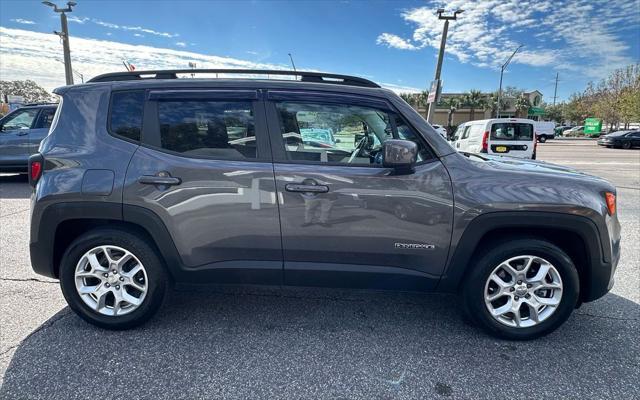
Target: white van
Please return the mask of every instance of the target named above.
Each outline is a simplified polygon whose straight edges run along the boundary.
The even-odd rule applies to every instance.
[[[521,158],[536,159],[536,140],[534,130],[534,120],[515,118],[501,118],[493,119],[470,121],[460,125],[457,130],[454,137],[453,146],[456,150],[471,153],[484,153],[492,155],[500,155]]]

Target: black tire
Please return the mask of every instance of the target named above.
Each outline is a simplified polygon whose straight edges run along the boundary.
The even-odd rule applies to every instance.
[[[545,143],[547,139],[546,140],[546,136],[540,136],[539,138],[539,142],[541,143]]]
[[[463,285],[463,307],[467,317],[476,324],[492,335],[500,338],[514,340],[529,340],[538,338],[553,331],[566,321],[576,306],[579,296],[579,277],[576,269],[570,257],[563,251],[553,244],[539,239],[532,238],[530,239],[518,239],[496,243],[490,246],[489,250],[479,256],[479,261],[472,268]],[[503,324],[495,319],[490,313],[485,304],[484,297],[485,285],[489,276],[501,262],[519,255],[531,255],[541,257],[553,264],[560,275],[563,285],[563,294],[557,309],[545,320],[531,327],[511,327]]]
[[[631,147],[631,143],[629,140],[628,142],[624,142],[622,145],[622,148],[627,150],[630,149],[631,149],[632,145]]]
[[[169,285],[169,280],[163,263],[150,243],[131,232],[123,229],[99,228],[90,231],[73,241],[63,255],[60,266],[60,283],[63,294],[70,308],[87,322],[105,329],[119,330],[128,329],[141,325],[152,317],[157,311],[161,305]],[[75,286],[74,272],[77,264],[85,253],[93,248],[102,245],[114,245],[130,251],[144,266],[147,277],[147,291],[143,301],[136,309],[127,314],[116,316],[103,315],[90,308],[81,298]]]

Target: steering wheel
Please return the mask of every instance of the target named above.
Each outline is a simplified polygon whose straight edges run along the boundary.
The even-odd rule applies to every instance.
[[[352,153],[347,163],[349,164],[353,162],[353,160],[357,157],[364,147],[368,140],[368,136],[364,136],[357,144]]]

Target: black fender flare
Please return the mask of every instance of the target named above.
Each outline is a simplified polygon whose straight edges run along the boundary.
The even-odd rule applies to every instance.
[[[444,270],[438,286],[438,291],[447,292],[457,292],[469,268],[473,267],[471,258],[485,235],[494,230],[518,228],[525,232],[527,228],[532,229],[549,229],[567,231],[575,234],[582,239],[586,252],[587,265],[583,266],[586,273],[586,293],[580,294],[584,302],[594,300],[605,294],[608,290],[613,267],[608,234],[605,226],[599,227],[594,220],[586,216],[554,212],[538,211],[512,211],[507,212],[494,212],[481,215],[475,218],[468,224],[456,245],[452,244],[449,260]]]

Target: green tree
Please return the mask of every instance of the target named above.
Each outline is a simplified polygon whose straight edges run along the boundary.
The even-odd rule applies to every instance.
[[[480,109],[484,110],[488,106],[488,102],[485,95],[481,91],[472,89],[468,93],[464,95],[463,100],[464,105],[470,108],[471,111],[470,116],[471,120],[475,120],[475,113],[476,109]]]
[[[516,112],[516,116],[525,118],[528,114],[529,109],[531,106],[529,99],[525,96],[522,95],[517,98],[516,98],[514,106],[515,106]]]
[[[461,107],[463,103],[461,99],[457,97],[453,96],[454,97],[448,97],[444,99],[439,105],[441,105],[447,109],[448,109],[447,127],[447,131],[448,135],[452,135],[452,125],[453,117],[456,111]]]
[[[54,100],[54,96],[35,82],[31,80],[25,80],[23,81],[18,80],[14,81],[0,81],[0,93],[4,101],[4,95],[12,95],[23,96],[25,103],[35,103],[50,102]]]

